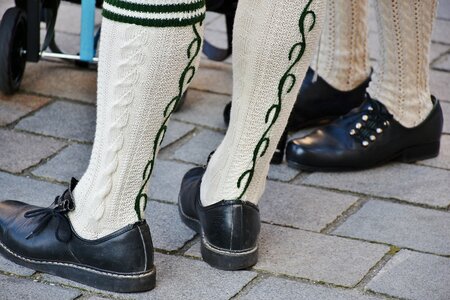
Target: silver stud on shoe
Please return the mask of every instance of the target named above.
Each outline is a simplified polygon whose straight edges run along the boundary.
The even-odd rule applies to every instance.
[[[362,124],[360,123],[356,123],[355,127],[358,129],[360,129],[362,126]]]
[[[371,135],[370,138],[371,141],[375,141],[376,140],[376,136],[375,135]]]
[[[376,131],[379,135],[380,134],[384,131],[380,128],[377,128]]]
[[[355,129],[351,129],[349,133],[351,136],[355,135],[356,134],[356,130]]]
[[[363,121],[367,121],[368,120],[368,116],[367,115],[363,115],[362,118]]]
[[[366,147],[369,145],[369,142],[367,141],[363,141],[362,144],[365,148]]]

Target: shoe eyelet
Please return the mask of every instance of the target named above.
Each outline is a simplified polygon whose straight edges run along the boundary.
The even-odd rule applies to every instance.
[[[349,133],[351,136],[355,135],[356,134],[356,130],[355,129],[351,129]]]
[[[368,120],[368,116],[367,115],[363,115],[362,118],[363,121],[367,121]]]
[[[362,146],[367,147],[369,144],[369,142],[367,141],[363,141],[362,144]]]
[[[362,124],[360,123],[356,123],[355,127],[358,129],[360,129],[362,126]]]
[[[376,131],[379,135],[381,133],[384,131],[380,128],[377,128]]]
[[[370,139],[371,141],[375,141],[376,140],[376,136],[372,135],[371,134]]]
[[[368,109],[369,111],[373,111],[373,107],[371,106],[369,106]]]

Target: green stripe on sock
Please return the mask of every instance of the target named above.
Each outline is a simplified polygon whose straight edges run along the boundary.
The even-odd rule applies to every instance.
[[[104,9],[102,15],[106,18],[114,21],[150,27],[181,27],[195,24],[203,21],[205,17],[204,13],[198,16],[190,18],[184,19],[146,19],[140,18],[121,15],[112,12]]]
[[[198,2],[192,3],[168,4],[159,4],[161,5],[153,4],[146,4],[132,3],[121,0],[105,0],[105,2],[113,6],[131,11],[141,12],[160,13],[185,12],[191,12],[199,9],[205,7],[205,0],[199,0]]]

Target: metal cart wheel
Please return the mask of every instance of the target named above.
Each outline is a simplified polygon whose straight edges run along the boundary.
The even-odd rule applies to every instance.
[[[3,16],[0,26],[0,91],[6,94],[12,94],[19,88],[25,68],[26,62],[25,54],[27,34],[27,26],[26,15],[24,11],[17,7],[12,7],[7,10]]]

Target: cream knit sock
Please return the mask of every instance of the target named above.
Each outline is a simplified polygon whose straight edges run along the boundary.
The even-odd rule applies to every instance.
[[[74,192],[76,209],[68,215],[75,230],[82,238],[91,239],[99,238],[142,219],[147,199],[147,187],[159,145],[164,136],[169,117],[196,70],[201,49],[202,28],[201,23],[204,17],[204,0],[137,0],[133,3],[128,0],[106,0],[104,4],[98,75],[97,125],[92,155],[88,169],[81,179]]]
[[[313,59],[311,67],[328,83],[335,88],[342,91],[348,91],[357,87],[369,77],[370,73],[370,65],[368,51],[368,20],[367,16],[368,6],[367,0],[327,0],[327,6],[325,19],[318,50],[315,58]]]
[[[383,103],[396,120],[406,127],[413,127],[421,123],[428,115],[432,108],[429,85],[429,52],[432,28],[436,10],[437,0],[417,0],[411,1],[389,0],[380,0],[375,2],[380,46],[380,59],[369,87],[368,92],[372,98],[376,99]]]
[[[224,139],[210,160],[201,185],[201,200],[204,206],[224,200],[234,200],[238,199],[257,203],[264,189],[270,160],[285,126],[307,68],[316,49],[325,6],[323,1],[315,0],[240,0],[235,23],[233,50],[233,103],[229,128]]]

